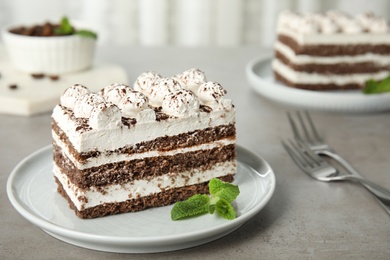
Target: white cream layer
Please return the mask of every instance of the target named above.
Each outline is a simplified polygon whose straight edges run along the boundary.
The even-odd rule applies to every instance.
[[[363,84],[369,79],[379,80],[385,78],[390,73],[387,71],[383,71],[375,73],[368,73],[350,74],[344,75],[330,74],[308,73],[295,71],[281,62],[281,61],[275,59],[272,63],[272,69],[289,81],[296,84],[332,84],[343,85],[352,83]]]
[[[124,127],[120,127],[109,129],[87,131],[81,134],[75,130],[77,126],[73,120],[64,112],[60,106],[55,106],[52,116],[58,125],[65,133],[74,147],[79,152],[87,152],[95,149],[100,151],[105,150],[114,150],[123,147],[123,144],[133,144],[152,140],[158,137],[169,136],[174,136],[182,133],[186,133],[191,131],[200,130],[221,125],[226,125],[235,123],[235,110],[234,108],[229,111],[225,110],[212,111],[211,113],[202,112],[197,115],[183,118],[175,118],[159,121],[155,121],[144,123],[138,123],[130,128]]]
[[[275,50],[281,53],[293,63],[298,65],[311,64],[329,64],[346,63],[350,63],[352,64],[362,62],[372,62],[379,65],[390,65],[390,55],[383,55],[371,53],[361,54],[363,55],[345,56],[317,56],[305,55],[299,54],[301,55],[296,55],[294,51],[288,46],[278,41],[275,44]]]
[[[348,34],[344,33],[324,34],[317,33],[307,34],[300,33],[285,27],[286,26],[278,26],[277,30],[277,34],[283,34],[290,37],[295,40],[298,44],[305,45],[345,45],[349,44],[353,45],[362,44],[390,44],[390,33],[364,33]]]
[[[108,155],[103,153],[96,157],[91,158],[85,163],[81,163],[75,159],[73,155],[70,153],[69,148],[56,134],[53,130],[52,132],[53,140],[60,147],[62,151],[78,169],[82,170],[110,163],[114,163],[122,161],[134,160],[139,159],[144,159],[150,157],[154,157],[167,156],[174,155],[180,153],[185,153],[200,150],[207,150],[231,144],[235,144],[235,140],[224,139],[210,143],[207,143],[199,145],[186,148],[177,149],[164,152],[160,152],[155,150],[143,153],[130,154],[110,154]]]
[[[85,209],[106,203],[116,203],[125,201],[129,199],[151,195],[156,193],[160,193],[162,189],[167,189],[183,187],[184,186],[196,184],[208,181],[213,178],[224,176],[230,174],[234,174],[236,170],[236,162],[225,162],[217,164],[212,168],[206,171],[194,170],[190,172],[184,172],[177,176],[169,174],[167,174],[148,180],[135,180],[134,182],[120,185],[115,184],[106,186],[103,193],[92,187],[89,190],[83,191],[78,188],[68,179],[66,175],[61,173],[59,168],[54,163],[53,170],[54,174],[60,182],[69,197],[79,211]],[[87,198],[88,202],[77,200],[81,196]],[[175,176],[175,180],[172,184],[172,176]]]

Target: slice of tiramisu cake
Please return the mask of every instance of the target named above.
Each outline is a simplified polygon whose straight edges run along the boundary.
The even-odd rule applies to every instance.
[[[376,16],[372,13],[362,13],[354,16],[338,11],[330,11],[323,13],[300,13],[289,11],[283,11],[279,17],[277,31],[277,40],[275,44],[275,57],[272,63],[273,71],[276,79],[288,86],[311,90],[333,90],[362,89],[368,79],[381,80],[387,77],[390,72],[390,27],[388,22],[385,18]]]
[[[120,213],[138,211],[151,207],[165,206],[185,199],[197,193],[207,193],[209,179],[216,178],[231,182],[236,172],[236,149],[235,110],[231,100],[224,98],[226,92],[218,83],[206,81],[204,74],[200,70],[192,69],[171,78],[165,78],[153,72],[142,73],[132,87],[121,84],[113,84],[104,88],[98,93],[92,93],[84,86],[76,84],[68,88],[61,97],[60,102],[53,110],[52,123],[54,175],[59,191],[68,201],[71,208],[82,218],[93,218]]]

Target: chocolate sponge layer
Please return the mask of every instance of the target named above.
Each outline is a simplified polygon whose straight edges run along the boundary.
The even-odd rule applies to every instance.
[[[66,174],[72,183],[76,185],[81,189],[85,189],[91,186],[104,186],[110,184],[122,184],[141,179],[148,179],[168,173],[172,174],[172,178],[174,178],[174,174],[185,171],[190,171],[194,169],[199,169],[203,171],[212,168],[215,164],[228,161],[232,161],[236,159],[236,150],[234,144],[214,148],[207,150],[201,150],[184,153],[180,153],[170,156],[162,156],[124,161],[106,164],[98,167],[94,167],[83,170],[79,170],[61,151],[60,147],[53,143],[53,155],[54,161],[64,174]]]
[[[68,202],[70,208],[74,210],[77,216],[81,218],[88,219],[121,213],[141,211],[142,210],[153,207],[157,207],[169,205],[178,201],[184,200],[196,194],[205,194],[209,192],[208,186],[208,182],[204,182],[199,184],[166,190],[156,194],[144,197],[138,198],[116,203],[107,203],[79,211],[75,206],[66,193],[58,179],[55,176],[55,180],[58,186],[57,190]],[[223,181],[228,182],[232,182],[234,178],[233,175],[227,175],[220,178]]]
[[[316,56],[343,56],[347,55],[350,56],[359,55],[367,53],[371,53],[388,55],[390,52],[390,44],[345,44],[341,45],[331,44],[301,45],[289,36],[283,34],[279,34],[277,40],[288,46],[297,54]]]
[[[276,80],[288,86],[301,89],[312,90],[319,90],[317,91],[324,90],[345,90],[360,89],[363,87],[362,85],[353,83],[341,85],[335,84],[304,84],[291,82],[278,73],[274,71],[274,76]]]
[[[234,124],[222,125],[215,127],[211,127],[204,129],[181,134],[173,136],[162,136],[153,140],[145,142],[141,142],[134,144],[130,144],[117,149],[116,150],[102,151],[97,150],[79,153],[73,146],[64,132],[60,128],[54,120],[52,120],[52,130],[68,148],[73,157],[78,161],[82,163],[87,161],[88,159],[97,157],[103,154],[108,155],[122,154],[131,155],[137,153],[142,153],[150,151],[157,151],[162,152],[182,148],[186,148],[204,143],[208,143],[223,139],[236,139],[236,130]]]
[[[276,51],[275,54],[275,58],[277,59],[293,70],[298,72],[313,73],[328,75],[330,74],[335,75],[358,74],[361,73],[374,73],[384,71],[390,71],[390,65],[381,65],[374,60],[370,62],[343,63],[339,63],[327,64],[316,63],[296,64],[292,62],[280,52]]]

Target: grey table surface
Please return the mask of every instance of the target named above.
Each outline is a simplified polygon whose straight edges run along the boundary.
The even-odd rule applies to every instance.
[[[205,71],[208,79],[220,82],[228,91],[228,97],[232,98],[237,109],[237,131],[238,144],[256,153],[265,159],[273,168],[276,178],[276,188],[273,196],[267,205],[254,217],[237,230],[218,240],[196,247],[172,252],[153,254],[120,254],[95,251],[71,245],[54,238],[38,228],[19,215],[9,202],[6,192],[6,182],[11,171],[22,159],[38,149],[51,143],[50,112],[30,117],[0,115],[0,255],[0,259],[99,259],[155,259],[184,259],[277,259],[387,259],[390,255],[390,217],[379,205],[373,196],[358,184],[350,183],[326,183],[318,182],[308,177],[295,166],[281,146],[280,140],[292,136],[286,119],[286,111],[294,109],[269,101],[258,95],[252,90],[246,79],[244,67],[251,59],[270,52],[263,49],[253,47],[237,48],[177,48],[173,47],[153,48],[130,47],[108,48],[99,47],[97,51],[97,59],[120,64],[125,68],[131,84],[139,74],[148,70],[154,70],[169,77],[193,66]],[[355,114],[320,112],[312,111],[312,116],[330,144],[363,174],[370,179],[390,189],[390,112],[370,114]]]

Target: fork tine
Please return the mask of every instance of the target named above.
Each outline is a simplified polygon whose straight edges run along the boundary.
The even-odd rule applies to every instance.
[[[302,140],[303,140],[295,123],[291,116],[290,112],[287,112],[288,119],[292,130],[294,135],[295,139]]]
[[[302,143],[296,142],[291,141],[293,140],[289,140],[290,145],[286,144],[287,143],[282,142],[283,146],[292,153],[294,157],[298,160],[300,165],[307,168],[308,167],[313,168],[320,165],[320,164],[324,162],[319,156],[311,152],[309,148]]]
[[[301,114],[298,110],[297,113],[296,113],[302,129],[305,137],[309,142],[313,142],[313,138],[312,140],[311,133],[310,135],[307,126],[306,128],[306,123],[305,123]]]
[[[314,157],[309,156],[309,150],[303,150],[298,147],[298,143],[295,143],[290,140],[289,141],[292,145],[288,145],[286,142],[282,141],[282,144],[289,155],[299,168],[310,176],[318,180],[322,180],[332,174],[338,173],[336,169],[325,161],[322,160],[318,155],[314,154]],[[314,158],[320,158],[320,161],[316,161]]]
[[[305,151],[300,148],[298,144],[299,143],[294,143],[293,141],[289,140],[290,143],[293,151],[297,157],[299,156],[306,164],[307,165],[311,167],[316,167],[314,166],[318,164],[306,155],[308,154],[305,154]]]
[[[321,136],[319,135],[317,130],[308,112],[306,111],[305,110],[305,115],[308,123],[309,123],[311,130],[315,138],[320,142],[324,141],[323,140]]]
[[[297,165],[300,168],[304,171],[308,173],[308,171],[306,167],[306,165],[304,165],[302,160],[297,156],[297,153],[293,151],[293,150],[288,144],[283,141],[281,141],[283,146],[292,159]]]
[[[319,165],[320,164],[324,162],[324,161],[320,156],[313,152],[307,144],[298,140],[296,140],[297,144],[301,147],[301,152],[305,152],[313,161]]]
[[[312,120],[309,113],[306,111],[302,112],[296,111],[296,119],[295,120],[290,112],[287,112],[288,120],[293,132],[294,136],[295,139],[300,141],[302,142],[314,144],[315,143],[319,143],[323,142],[323,139],[319,133]]]

